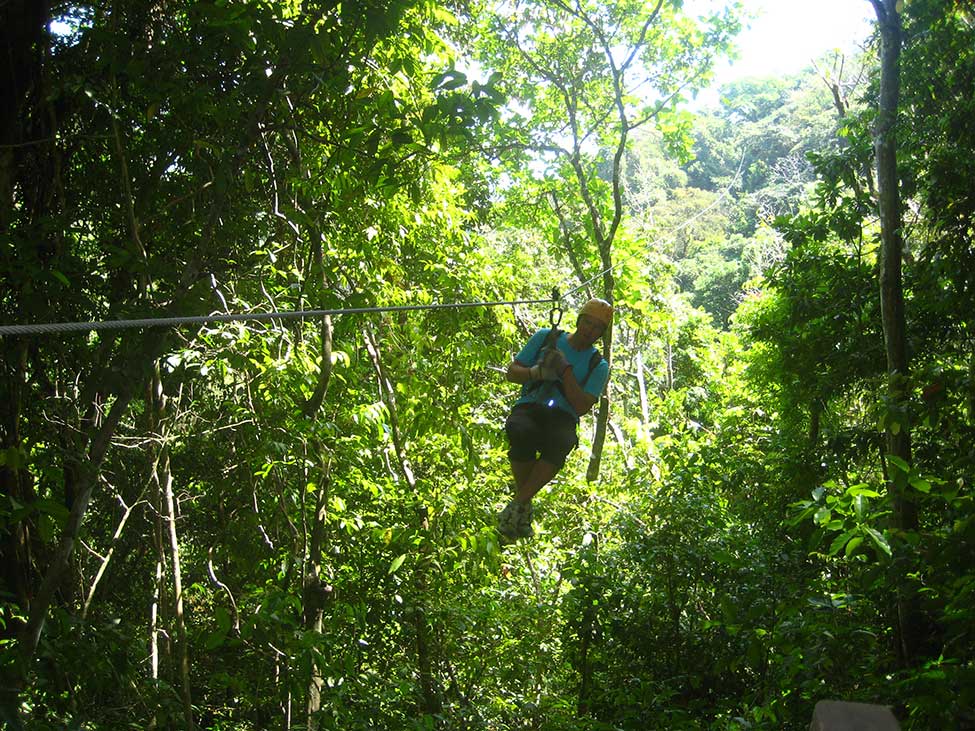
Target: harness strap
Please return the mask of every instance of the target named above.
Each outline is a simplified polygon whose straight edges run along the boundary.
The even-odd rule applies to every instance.
[[[595,369],[603,359],[601,354],[597,348],[590,358],[587,371],[579,386],[584,388]],[[557,347],[558,340],[562,332],[557,327],[553,326],[539,350],[539,352],[547,347]],[[541,388],[543,382],[539,381],[535,381],[529,385],[526,391],[526,395],[534,392]],[[567,399],[562,383],[559,381],[550,382],[561,394]]]

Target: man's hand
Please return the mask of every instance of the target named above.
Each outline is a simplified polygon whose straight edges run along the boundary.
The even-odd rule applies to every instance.
[[[531,381],[553,381],[558,380],[559,377],[556,371],[548,367],[541,361],[529,369],[529,373]]]
[[[564,373],[570,366],[564,354],[556,346],[542,349],[540,362],[544,368],[548,369],[554,373],[556,378],[560,379]]]

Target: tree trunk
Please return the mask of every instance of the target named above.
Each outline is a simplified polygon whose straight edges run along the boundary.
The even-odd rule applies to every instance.
[[[580,633],[580,685],[577,706],[577,716],[586,718],[590,713],[590,698],[592,690],[592,679],[593,669],[589,657],[592,636],[594,617],[593,619],[594,609],[588,605],[583,611]]]
[[[968,420],[975,420],[975,342],[973,342],[971,351],[972,353],[969,364],[969,375],[968,412]]]
[[[674,387],[673,349],[673,346],[670,338],[670,334],[668,333],[665,345],[665,352],[666,378],[665,387],[668,392],[673,391]]]
[[[579,663],[580,683],[577,704],[577,717],[588,717],[591,712],[591,700],[593,689],[594,668],[590,658],[592,646],[596,638],[596,630],[598,618],[599,600],[598,583],[594,582],[592,572],[595,563],[598,559],[600,546],[598,537],[594,536],[588,556],[584,559],[584,564],[587,568],[587,574],[583,576],[580,584],[585,590],[582,603],[582,612],[579,629]]]
[[[602,453],[607,431],[610,409],[609,382],[606,387],[600,399],[593,442],[592,452],[586,474],[587,482],[593,482],[598,478]],[[615,288],[615,279],[611,270],[612,262],[610,248],[612,243],[606,242],[605,246],[600,246],[604,268],[603,281],[604,298],[613,304],[613,292]],[[613,327],[612,322],[606,329],[603,335],[603,347],[602,356],[612,368]]]
[[[808,441],[809,447],[815,449],[819,441],[821,426],[822,407],[818,400],[814,400],[810,407],[810,418],[808,434]]]
[[[156,552],[156,559],[154,577],[154,590],[152,603],[150,611],[150,643],[151,677],[154,682],[158,682],[160,678],[159,670],[160,662],[159,638],[162,624],[164,624],[164,596],[165,592],[164,583],[166,572],[162,524],[161,518],[157,509],[154,530],[154,540]]]
[[[15,183],[21,163],[20,156],[29,150],[30,143],[41,143],[26,136],[36,131],[34,116],[30,112],[32,97],[37,94],[42,72],[42,65],[47,43],[47,27],[50,17],[50,0],[10,0],[0,4],[0,45],[3,49],[3,62],[0,66],[0,231],[7,231],[14,211],[13,199]]]
[[[636,377],[638,382],[641,411],[641,422],[645,430],[649,427],[649,405],[645,381],[643,360],[641,351],[637,350],[635,358]]]
[[[182,586],[181,566],[176,521],[176,513],[170,459],[170,451],[167,436],[168,429],[165,423],[168,400],[163,391],[159,366],[157,361],[152,383],[152,411],[153,431],[158,441],[158,450],[153,468],[153,478],[158,490],[160,511],[165,528],[169,562],[172,571],[174,598],[174,617],[176,625],[176,654],[178,662],[177,668],[181,698],[183,706],[185,727],[188,731],[195,729],[193,714],[190,675],[189,649],[185,623]]]
[[[108,551],[101,562],[87,594],[81,613],[81,619],[86,619],[89,610],[96,590],[108,567],[115,553],[116,547],[120,540],[125,527],[132,513],[142,500],[145,493],[145,487],[143,490],[131,505],[126,505],[123,498],[119,495],[119,502],[123,505],[124,512],[114,533]]]
[[[0,447],[7,455],[22,454],[23,445],[20,429],[23,419],[22,413],[27,369],[27,341],[23,339],[14,340],[7,338],[0,345],[0,407],[2,411],[0,418]],[[6,590],[13,594],[18,605],[24,613],[29,609],[29,586],[33,568],[30,532],[27,520],[11,521],[0,534],[0,551],[4,558],[0,572]],[[0,468],[0,493],[24,505],[32,503],[36,498],[31,475],[24,465],[10,464],[9,457]],[[15,625],[0,629],[0,637],[11,640],[20,627]]]
[[[879,267],[880,303],[888,372],[887,400],[896,418],[887,424],[887,453],[911,464],[910,426],[908,422],[909,370],[902,274],[903,240],[896,139],[896,123],[899,101],[899,61],[902,39],[901,23],[895,0],[871,0],[877,15],[881,36],[881,72],[879,104],[874,136],[877,171],[878,201],[882,240]],[[918,603],[908,584],[912,561],[908,548],[898,539],[894,547],[894,571],[897,583],[898,655],[903,665],[911,664],[923,642],[922,623]],[[918,526],[918,509],[905,481],[893,479],[888,482],[888,490],[892,498],[894,526],[899,533],[916,530]]]
[[[322,581],[322,556],[324,551],[325,527],[329,495],[329,475],[327,466],[317,493],[315,513],[308,550],[308,564],[303,573],[303,623],[306,630],[321,634],[324,624],[324,608],[333,588]],[[317,713],[321,710],[324,680],[317,662],[313,657],[311,667],[306,707],[307,715],[306,728],[310,731],[315,731],[318,727]]]
[[[414,574],[415,599],[412,614],[416,639],[417,667],[421,689],[422,709],[424,713],[432,715],[441,713],[443,709],[441,695],[438,689],[433,664],[433,645],[425,607],[426,596],[429,590],[427,578],[430,547],[428,507],[422,501],[418,492],[414,474],[407,458],[399,426],[395,397],[395,389],[385,373],[377,341],[367,326],[363,331],[365,343],[376,373],[381,397],[388,410],[392,440],[398,467],[414,498],[418,528],[425,535],[420,543],[420,555]]]
[[[21,638],[21,653],[25,669],[29,664],[37,649],[45,620],[79,534],[86,510],[97,480],[97,475],[108,448],[111,439],[123,414],[127,409],[132,396],[128,392],[118,396],[112,406],[107,417],[93,439],[86,464],[82,466],[77,492],[56,553],[32,602],[29,617]]]

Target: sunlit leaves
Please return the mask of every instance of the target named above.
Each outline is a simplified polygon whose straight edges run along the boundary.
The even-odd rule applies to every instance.
[[[393,574],[397,572],[403,564],[407,558],[407,554],[402,554],[394,559],[389,566],[388,573]]]

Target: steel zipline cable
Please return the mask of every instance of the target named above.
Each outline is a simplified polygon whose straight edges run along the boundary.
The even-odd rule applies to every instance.
[[[667,236],[656,239],[649,246],[672,241],[676,234],[689,226],[696,220],[715,208],[731,193],[739,179],[748,150],[744,149],[736,173],[729,184],[711,204],[697,212],[678,225],[671,229]],[[587,287],[598,278],[639,256],[643,252],[637,252],[600,271],[577,286],[565,292],[560,298],[563,299],[571,296],[575,293]]]
[[[380,306],[265,312],[242,314],[215,314],[199,316],[182,316],[86,322],[76,322],[0,325],[0,336],[35,335],[160,327],[168,327],[228,322],[284,320],[353,314],[418,311],[543,304],[557,304],[560,298],[557,291],[553,291],[553,296],[545,299],[531,299],[496,301],[486,301],[388,306]]]
[[[581,284],[560,295],[560,287],[553,288],[550,298],[532,299],[384,306],[264,312],[241,314],[215,314],[199,316],[182,316],[102,321],[0,325],[0,336],[37,335],[175,326],[228,322],[285,320],[354,314],[481,308],[505,306],[552,304],[550,319],[553,327],[558,325],[562,315],[561,305],[568,297],[581,290],[606,273],[639,256],[641,252],[637,252],[603,270]],[[731,193],[740,176],[747,150],[743,153],[737,170],[731,182],[716,200],[671,230],[668,236],[658,239],[654,243],[668,241],[677,233],[714,208]]]

